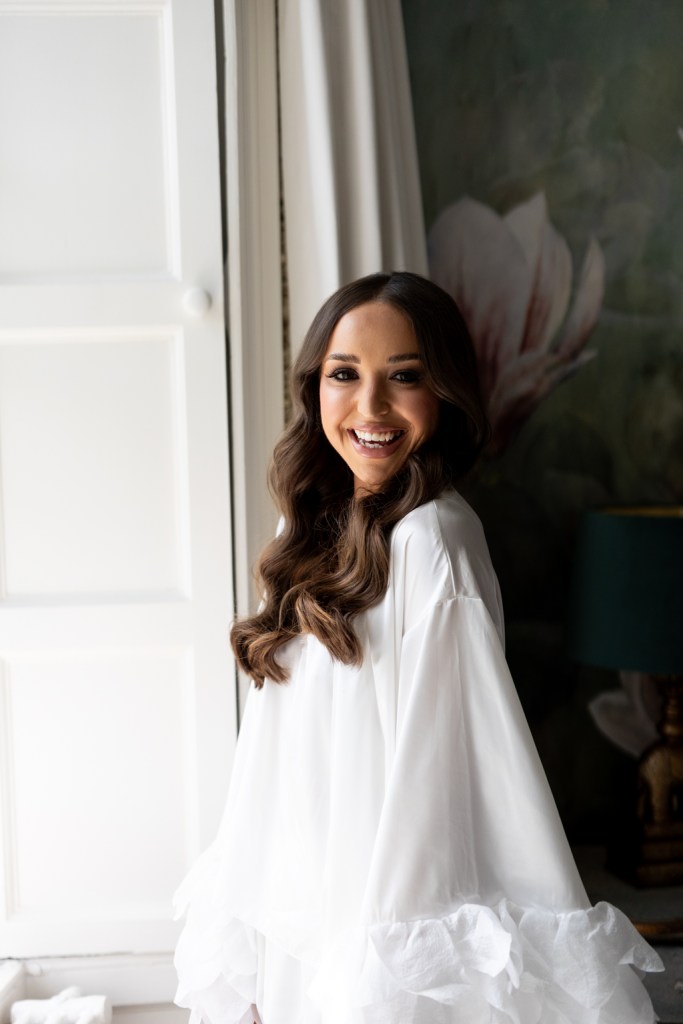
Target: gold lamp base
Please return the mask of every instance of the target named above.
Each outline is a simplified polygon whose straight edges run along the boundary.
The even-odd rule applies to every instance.
[[[611,847],[608,853],[607,868],[626,880],[639,887],[671,886],[683,884],[683,829],[679,829],[676,834],[659,839],[648,838],[641,833],[627,837],[618,845]]]
[[[640,760],[638,770],[637,823],[630,836],[610,848],[608,855],[608,868],[639,887],[683,884],[683,676],[656,676],[662,700],[661,720],[658,724],[659,738],[645,751]]]

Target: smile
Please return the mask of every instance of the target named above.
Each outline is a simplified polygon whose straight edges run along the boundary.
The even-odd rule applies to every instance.
[[[359,446],[363,448],[372,450],[383,449],[393,446],[404,436],[405,431],[400,429],[391,431],[382,431],[372,432],[352,429],[348,431]]]

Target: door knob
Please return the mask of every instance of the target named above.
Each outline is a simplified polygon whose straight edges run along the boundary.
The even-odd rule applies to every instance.
[[[202,317],[208,312],[212,304],[212,298],[209,292],[198,286],[193,286],[186,290],[182,298],[182,305],[185,312],[194,317]]]

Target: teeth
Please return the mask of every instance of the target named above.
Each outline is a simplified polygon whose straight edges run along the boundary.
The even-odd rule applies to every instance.
[[[405,431],[399,430],[379,432],[373,432],[354,430],[353,432],[357,440],[363,447],[376,449],[381,448],[397,440]]]
[[[373,432],[372,433],[363,431],[355,430],[354,432],[359,440],[369,442],[378,442],[385,443],[396,439],[403,431],[397,431],[377,433]]]

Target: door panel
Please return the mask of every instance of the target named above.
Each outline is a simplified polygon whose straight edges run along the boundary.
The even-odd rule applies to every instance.
[[[0,193],[0,273],[5,277],[93,275],[170,274],[176,262],[177,210],[172,142],[175,118],[170,24],[171,4],[117,4],[64,11],[65,4],[42,5],[40,13],[29,14],[30,1],[20,13],[4,12],[0,37],[0,123],[4,124],[0,148],[5,186]]]
[[[166,915],[168,895],[184,866],[184,772],[189,749],[185,718],[189,665],[186,651],[120,650],[116,654],[97,652],[9,659],[5,673],[13,748],[15,837],[14,916],[38,919],[44,914],[78,917],[134,915],[143,906],[147,914]],[[59,716],[59,729],[44,709],[56,707],[55,695],[70,712]],[[49,772],[35,771],[36,749]],[[45,870],[44,839],[49,836],[49,871]],[[106,866],[102,860],[103,837],[107,850]]]
[[[150,337],[139,332],[116,336],[91,334],[41,338],[17,335],[0,346],[0,461],[3,484],[5,591],[6,597],[88,596],[122,594],[148,596],[172,592],[187,595],[187,447],[182,410],[183,367],[180,339],[169,333]]]

